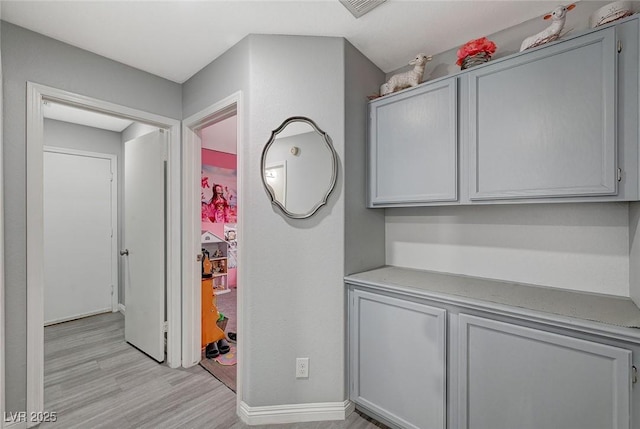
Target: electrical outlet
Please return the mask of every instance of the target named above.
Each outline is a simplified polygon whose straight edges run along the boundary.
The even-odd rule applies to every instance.
[[[297,358],[296,361],[296,378],[308,378],[309,376],[309,358]]]

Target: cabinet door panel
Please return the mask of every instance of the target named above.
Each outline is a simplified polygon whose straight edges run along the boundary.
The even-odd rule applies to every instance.
[[[469,72],[470,118],[470,173],[470,200],[556,197],[563,196],[612,195],[617,193],[616,152],[616,72],[617,54],[614,28],[609,28],[564,43],[544,48],[510,60]]]
[[[403,203],[413,203],[457,200],[457,80],[453,78],[372,103],[370,107],[371,116],[370,129],[370,201],[373,206],[386,204],[399,205]]]
[[[356,290],[351,293],[352,304],[350,318],[351,400],[404,428],[445,429],[446,420],[445,376],[446,372],[446,310]]]
[[[631,379],[630,381],[631,351],[623,349],[478,317],[461,314],[459,320],[459,422],[461,429],[610,429],[629,429],[629,424]]]

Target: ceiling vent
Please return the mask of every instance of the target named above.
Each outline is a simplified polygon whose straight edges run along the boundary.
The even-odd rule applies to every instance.
[[[355,18],[359,18],[372,10],[386,1],[387,0],[340,0],[344,7],[348,9],[352,13]]]

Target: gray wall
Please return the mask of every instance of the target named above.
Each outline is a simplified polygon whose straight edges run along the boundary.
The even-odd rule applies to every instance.
[[[344,44],[341,38],[296,37],[292,36],[250,36],[251,58],[249,118],[250,138],[244,142],[250,153],[245,160],[246,171],[244,193],[245,219],[242,245],[246,277],[240,287],[245,287],[246,355],[249,363],[245,375],[249,382],[244,399],[250,406],[343,401],[346,397],[343,384],[345,375],[344,352],[344,267]],[[308,220],[288,220],[268,199],[260,178],[260,155],[273,130],[287,118],[296,115],[309,117],[331,137],[340,163],[336,187],[327,204]],[[295,380],[295,357],[306,357],[310,359],[308,380]],[[268,351],[278,347],[278,353]]]
[[[522,42],[525,38],[541,31],[550,25],[549,21],[545,20],[540,16],[499,32],[486,36],[496,43],[497,49],[494,58],[498,58],[512,54],[519,51]],[[441,53],[424,52],[428,55],[433,55],[433,60],[427,63],[424,76],[425,80],[430,80],[460,71],[460,67],[456,65],[458,47]],[[580,1],[576,3],[576,8],[568,13],[564,31],[571,30],[569,34],[573,35],[589,28],[589,18],[592,12],[612,1],[590,1]],[[569,4],[569,2],[549,2],[549,12],[560,4]],[[387,74],[387,79],[397,72],[406,70],[413,67],[406,66]],[[640,11],[640,2],[633,0],[633,10]],[[408,63],[412,58],[407,58]]]
[[[245,271],[239,287],[244,288],[244,307],[245,365],[243,372],[245,402],[251,406],[322,402],[341,402],[346,398],[345,385],[344,290],[342,278],[345,271],[344,241],[345,237],[345,45],[343,39],[332,38],[251,35],[184,84],[183,111],[187,117],[239,90],[243,90],[245,135],[239,146],[243,185],[240,205],[244,214],[240,245]],[[260,178],[260,159],[263,148],[272,133],[286,118],[297,115],[310,117],[331,137],[340,161],[337,185],[327,204],[308,220],[289,220],[270,204]],[[362,93],[355,134],[354,150],[364,149],[364,93]],[[310,377],[306,380],[295,380],[295,357],[310,357]],[[379,223],[379,236],[383,236],[383,225]]]
[[[345,39],[345,146],[344,167],[345,179],[345,236],[344,240],[345,252],[345,275],[363,271],[384,265],[385,259],[384,210],[366,209],[367,181],[367,152],[368,106],[366,96],[377,93],[384,76],[383,72]]]
[[[3,57],[4,131],[5,246],[6,340],[6,371],[7,411],[25,411],[26,401],[26,221],[25,172],[26,82],[30,81],[46,85],[176,119],[182,119],[181,92],[180,85],[2,21],[1,49]]]
[[[183,118],[186,118],[239,91],[243,91],[243,101],[247,107],[250,101],[249,86],[250,57],[249,50],[249,37],[246,37],[235,45],[184,83],[182,87]],[[245,138],[249,138],[247,120],[245,120]]]
[[[118,215],[117,248],[122,249],[123,238],[122,233],[123,198],[124,182],[123,178],[124,168],[124,157],[121,133],[49,119],[44,120],[44,145],[108,154],[117,155],[118,183]],[[118,297],[119,303],[124,303],[124,276],[120,261],[116,261],[118,265]]]

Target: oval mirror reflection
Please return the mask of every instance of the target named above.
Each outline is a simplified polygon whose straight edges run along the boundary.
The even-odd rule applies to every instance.
[[[293,117],[286,120],[280,127],[273,131],[272,135],[263,152],[261,165],[263,182],[273,204],[279,206],[287,216],[294,218],[306,218],[311,216],[324,204],[335,185],[337,172],[337,157],[328,135],[318,128],[312,120],[302,117]]]

